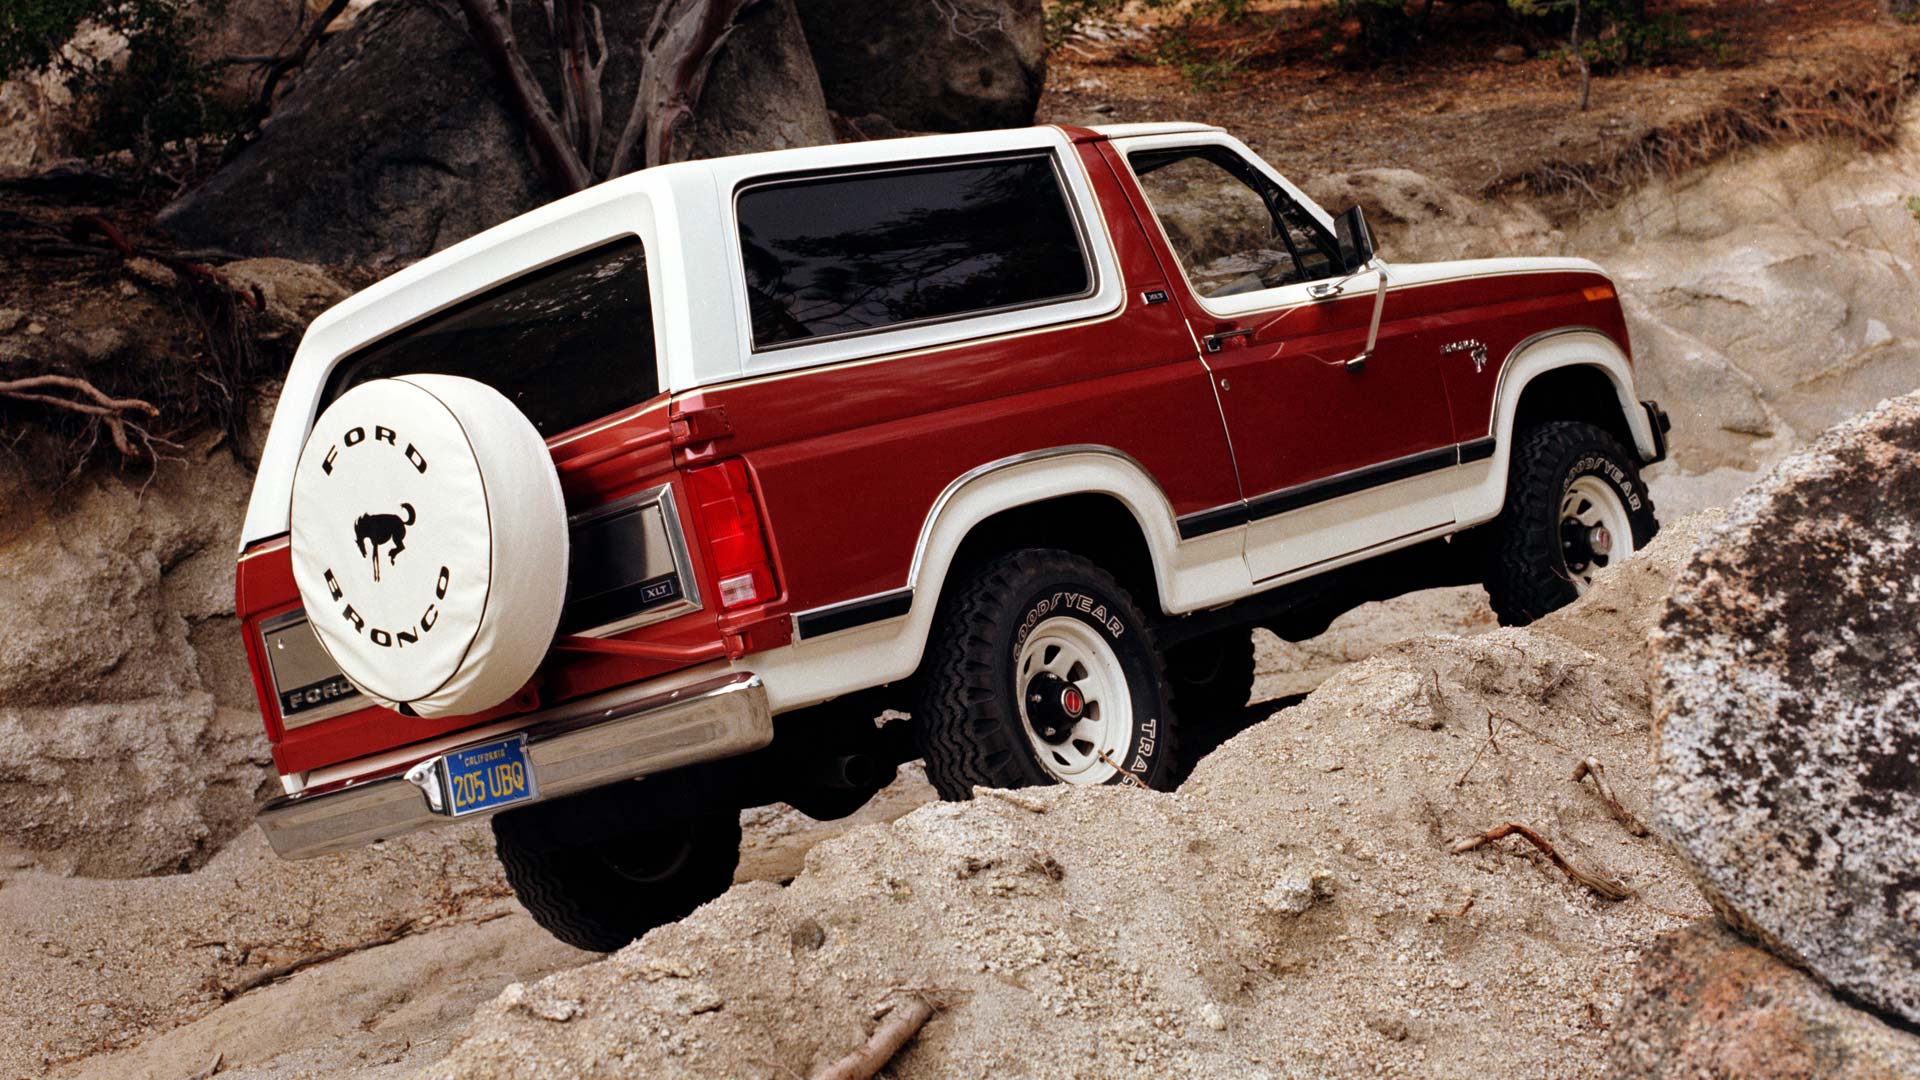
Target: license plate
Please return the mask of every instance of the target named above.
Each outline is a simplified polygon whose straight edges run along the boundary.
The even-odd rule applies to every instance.
[[[455,817],[531,800],[537,796],[533,771],[526,755],[524,735],[516,735],[502,740],[449,752],[442,757],[441,775],[448,814]]]

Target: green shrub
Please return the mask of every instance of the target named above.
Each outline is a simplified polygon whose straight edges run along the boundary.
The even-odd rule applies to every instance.
[[[190,44],[205,27],[225,15],[221,0],[191,8],[182,0],[5,0],[0,5],[0,78],[47,70],[62,76],[78,100],[92,112],[86,151],[97,154],[129,150],[144,165],[169,143],[230,134],[240,117],[211,103],[216,71],[195,58]],[[102,60],[64,48],[87,23],[120,35],[129,43],[122,61]]]

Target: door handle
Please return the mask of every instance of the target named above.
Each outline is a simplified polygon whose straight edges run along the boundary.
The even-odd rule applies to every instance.
[[[1255,332],[1253,328],[1230,328],[1218,330],[1206,336],[1202,340],[1206,352],[1210,354],[1220,352],[1226,341],[1236,338],[1244,338],[1250,340]]]

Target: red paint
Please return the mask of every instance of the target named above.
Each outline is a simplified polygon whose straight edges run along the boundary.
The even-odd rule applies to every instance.
[[[286,546],[263,545],[239,564],[236,601],[273,756],[283,774],[319,768],[437,738],[515,712],[659,676],[691,663],[787,645],[794,613],[904,587],[918,538],[933,503],[954,479],[982,463],[1071,443],[1114,447],[1142,463],[1180,516],[1413,452],[1486,436],[1500,366],[1513,347],[1533,334],[1564,326],[1593,326],[1627,347],[1618,300],[1583,295],[1605,281],[1581,272],[1515,275],[1391,290],[1376,352],[1362,373],[1344,364],[1364,347],[1373,293],[1230,321],[1254,332],[1202,361],[1195,337],[1217,329],[1189,292],[1138,191],[1102,136],[1070,128],[1104,215],[1124,282],[1125,307],[1114,316],[1023,334],[690,391],[671,403],[657,399],[550,441],[571,513],[667,482],[675,487],[704,609],[594,645],[572,641],[557,649],[521,698],[481,716],[428,720],[374,708],[283,732],[257,633],[261,621],[299,605]],[[726,609],[708,561],[717,550],[732,573],[754,574],[760,598]],[[1441,355],[1441,346],[1472,337],[1485,343],[1491,362],[1479,373],[1464,354]],[[1143,293],[1170,292],[1172,302],[1146,303]]]

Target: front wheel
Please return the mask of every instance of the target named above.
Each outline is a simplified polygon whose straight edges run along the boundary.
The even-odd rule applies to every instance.
[[[1083,558],[1058,550],[1026,550],[999,558],[958,581],[942,603],[924,665],[919,706],[912,714],[930,780],[944,799],[967,799],[975,786],[1006,788],[1058,783],[1087,785],[1129,783],[1168,791],[1178,781],[1173,720],[1162,663],[1144,618],[1129,595],[1111,576]]]
[[[1522,433],[1512,454],[1505,507],[1492,528],[1486,584],[1493,609],[1504,626],[1524,625],[1569,603],[1590,589],[1596,578],[1653,540],[1659,529],[1653,503],[1633,457],[1608,431],[1584,422],[1563,421],[1545,424]]]

